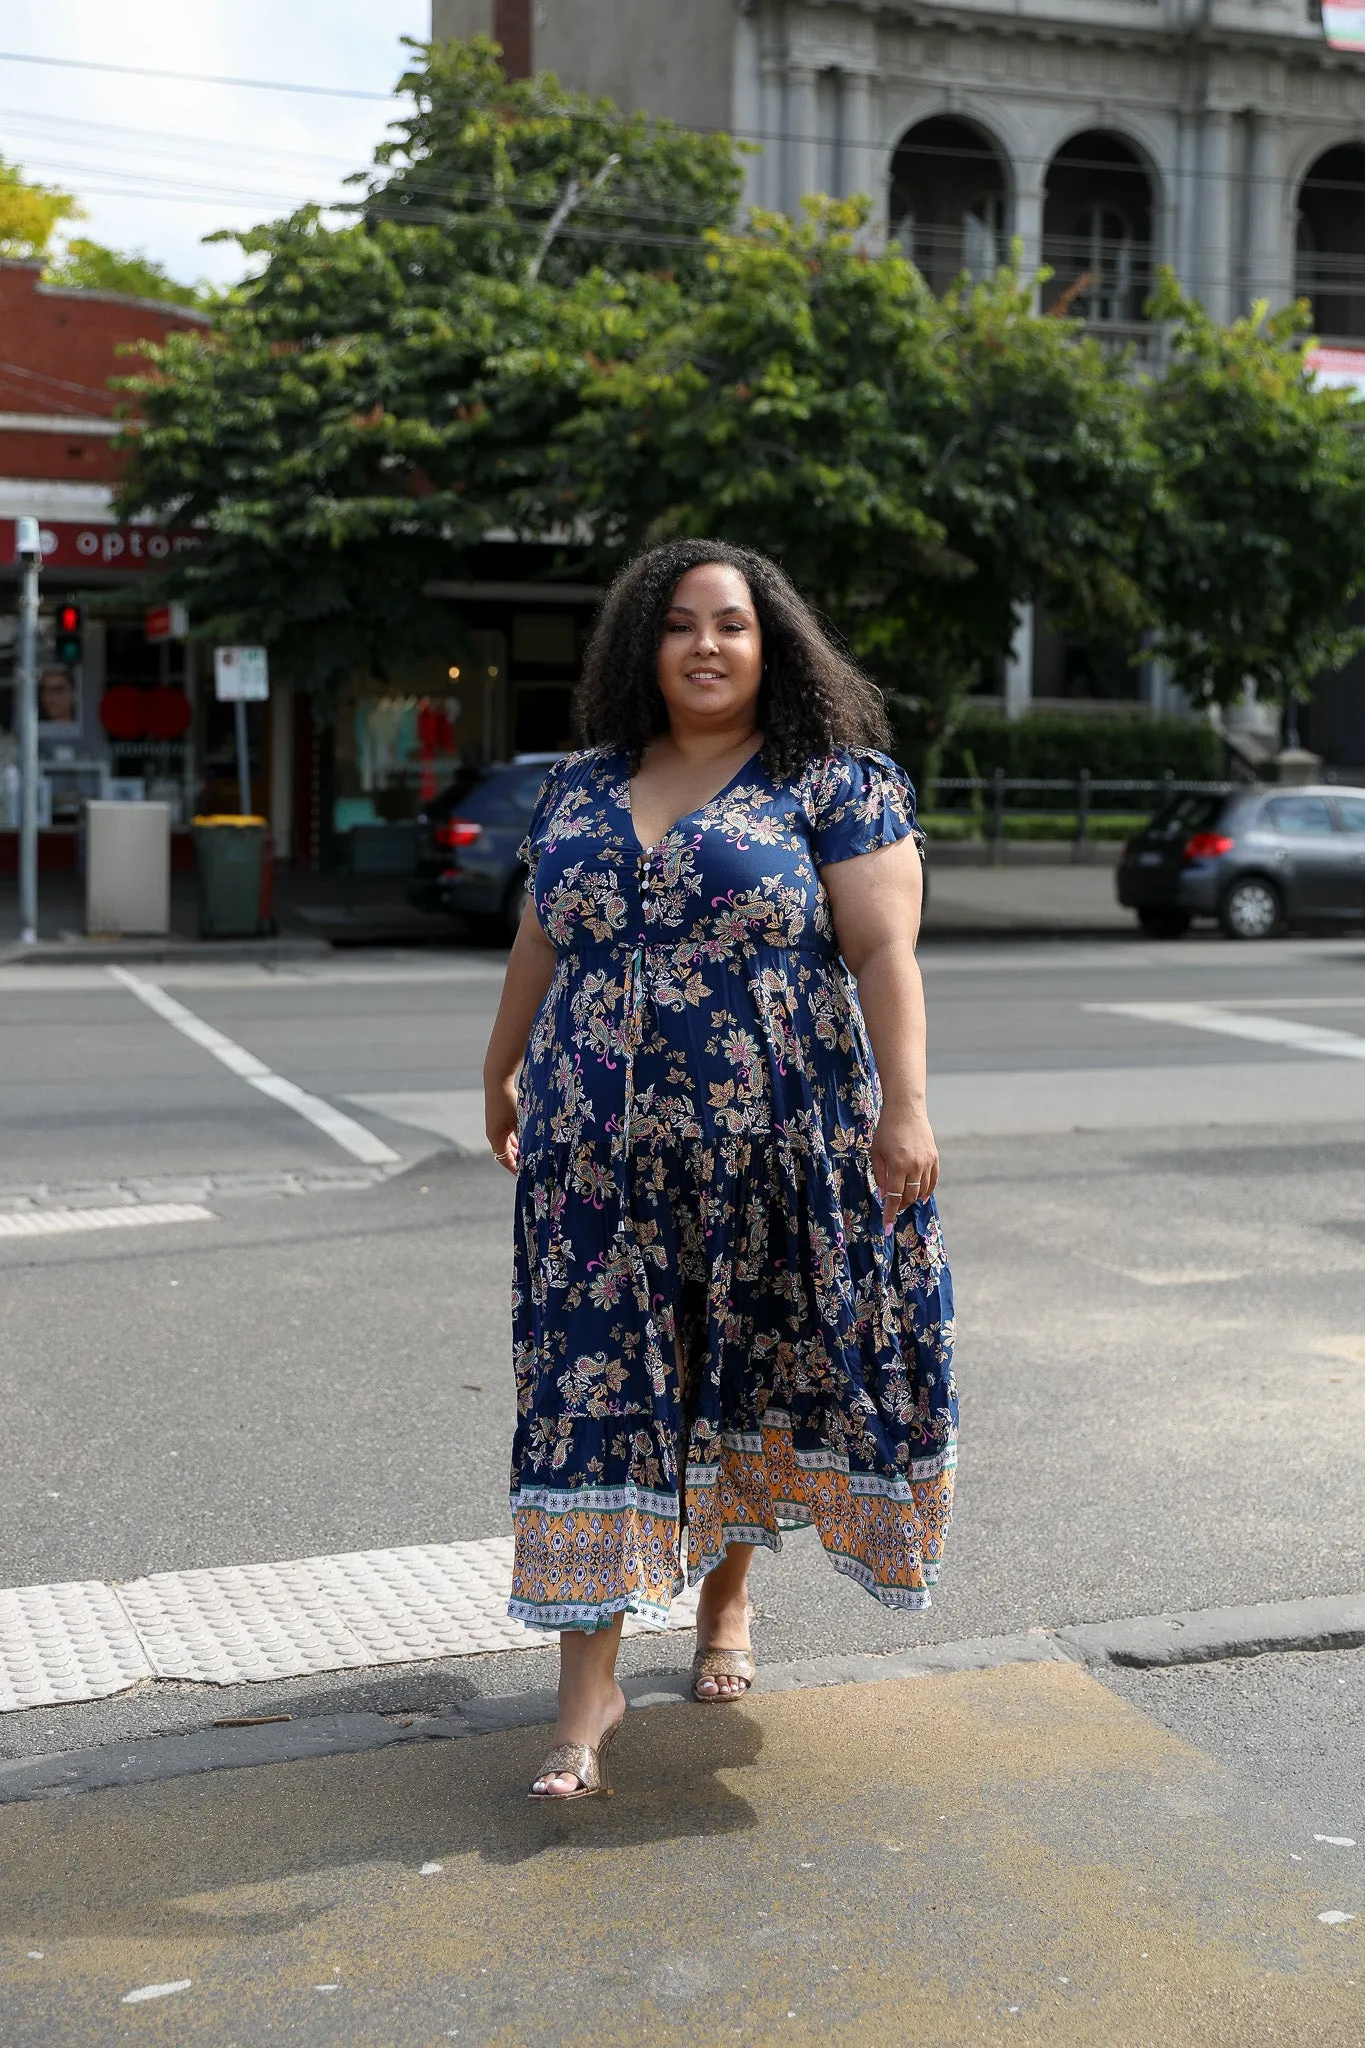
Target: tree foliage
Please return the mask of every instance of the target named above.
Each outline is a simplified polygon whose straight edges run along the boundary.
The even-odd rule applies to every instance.
[[[74,287],[126,295],[164,303],[210,309],[216,296],[208,285],[185,285],[172,278],[166,269],[141,251],[120,252],[85,237],[67,237],[60,256],[46,266],[45,275],[50,282]]]
[[[1153,483],[1124,372],[1069,322],[1034,317],[1027,288],[1011,274],[937,298],[896,248],[871,257],[859,243],[862,206],[812,201],[799,222],[758,215],[749,234],[709,234],[709,291],[657,303],[633,353],[589,356],[578,407],[558,442],[558,479],[609,550],[673,532],[741,539],[775,554],[934,739],[948,732],[965,693],[1005,659],[1020,604],[1039,600],[1054,617],[1096,630],[1133,630],[1145,615],[1134,570],[1142,510]]]
[[[64,234],[65,224],[83,219],[86,213],[73,194],[27,179],[20,167],[0,158],[0,258],[43,261],[45,279],[53,283],[190,305],[204,305],[213,297],[206,287],[181,285],[160,265],[141,252],[117,252],[89,238]]]
[[[124,509],[153,505],[166,517],[203,524],[205,541],[165,582],[207,636],[267,640],[285,674],[324,696],[363,668],[381,676],[450,641],[450,610],[423,594],[429,582],[458,575],[484,535],[543,502],[544,451],[575,396],[572,379],[551,373],[536,382],[504,368],[528,357],[547,363],[598,302],[642,289],[641,261],[654,262],[663,230],[733,208],[739,178],[728,145],[621,115],[549,80],[504,82],[489,41],[420,48],[421,63],[401,81],[414,109],[396,124],[351,225],[333,226],[314,207],[236,237],[255,270],[220,309],[212,336],[179,334],[148,350],[145,373],[129,380],[145,422],[129,443]],[[566,190],[587,189],[609,156],[620,156],[620,182],[601,186],[546,240]],[[637,231],[650,208],[650,237]]]
[[[1264,304],[1225,329],[1184,296],[1167,273],[1149,310],[1171,325],[1169,367],[1143,387],[1144,428],[1154,452],[1163,492],[1147,528],[1142,571],[1156,628],[1152,643],[1193,696],[1226,703],[1241,695],[1250,677],[1266,697],[1305,694],[1315,675],[1343,664],[1365,637],[1346,622],[1347,603],[1365,589],[1365,436],[1351,395],[1315,387],[1302,355],[1311,316],[1304,302],[1269,315]]]
[[[669,268],[688,281],[700,275],[705,258],[703,231],[732,222],[742,181],[730,138],[696,134],[641,114],[623,115],[610,101],[564,90],[550,74],[510,82],[502,76],[497,45],[482,35],[467,42],[408,43],[419,61],[398,83],[413,101],[376,152],[375,169],[351,181],[364,186],[366,219],[440,227],[432,253],[442,272],[520,280],[535,262],[558,210],[566,208],[538,269],[545,282],[565,288],[592,270],[611,276]]]
[[[0,259],[37,260],[47,255],[54,234],[64,221],[83,218],[83,211],[73,194],[25,179],[21,168],[0,156]]]
[[[164,581],[206,636],[267,640],[282,671],[326,697],[360,669],[387,675],[449,640],[451,616],[427,586],[468,572],[472,549],[495,528],[557,541],[563,570],[610,569],[627,549],[666,534],[714,534],[774,553],[873,669],[902,718],[934,752],[947,741],[973,687],[999,674],[1022,606],[1038,604],[1053,623],[1163,653],[1192,696],[1228,700],[1253,676],[1267,694],[1295,689],[1351,646],[1343,609],[1364,582],[1365,443],[1347,402],[1314,389],[1300,362],[1301,315],[1257,316],[1220,330],[1165,282],[1152,311],[1171,328],[1170,368],[1154,377],[1101,350],[1076,321],[1033,313],[1031,285],[1009,271],[936,297],[898,250],[868,253],[863,203],[812,201],[797,222],[762,213],[740,222],[734,148],[564,91],[551,79],[504,81],[492,43],[415,46],[403,107],[344,224],[312,207],[239,237],[251,274],[218,308],[213,334],[173,335],[131,382],[145,421],[130,443],[122,513],[146,507],[201,526],[205,544]]]

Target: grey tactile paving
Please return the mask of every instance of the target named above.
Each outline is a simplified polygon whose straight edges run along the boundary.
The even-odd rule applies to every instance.
[[[430,1545],[156,1575],[119,1585],[94,1582],[0,1591],[0,1712],[107,1696],[148,1677],[223,1685],[415,1661],[545,1647],[550,1638],[509,1619],[506,1610],[512,1567],[512,1538],[507,1536],[449,1545]],[[690,1591],[674,1603],[671,1627],[693,1626],[697,1595]],[[643,1633],[643,1624],[628,1619],[625,1634]]]
[[[111,1587],[101,1582],[74,1582],[0,1590],[0,1712],[101,1698],[116,1694],[153,1674],[133,1626]]]
[[[354,1164],[337,1167],[314,1165],[265,1173],[227,1172],[137,1176],[98,1182],[37,1183],[0,1186],[0,1213],[116,1207],[207,1200],[216,1194],[249,1196],[296,1195],[337,1191],[359,1191],[381,1184],[395,1169]]]
[[[505,1612],[513,1562],[510,1536],[451,1545],[434,1545],[158,1575],[121,1586],[118,1593],[158,1677],[228,1684],[433,1658],[545,1647],[545,1636],[511,1620]],[[690,1599],[677,1607],[674,1626],[690,1626],[696,1603]]]
[[[213,1212],[197,1203],[130,1204],[108,1208],[42,1209],[14,1212],[0,1212],[0,1238],[24,1238],[53,1235],[84,1234],[97,1230],[214,1221]]]

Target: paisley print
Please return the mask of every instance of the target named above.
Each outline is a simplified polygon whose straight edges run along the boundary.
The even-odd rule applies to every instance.
[[[934,1202],[915,1204],[886,1235],[869,1160],[880,1090],[854,984],[839,954],[821,868],[903,839],[914,831],[914,793],[900,768],[875,751],[842,750],[775,784],[755,755],[720,793],[644,851],[632,826],[625,755],[598,748],[566,757],[547,776],[524,847],[539,918],[558,955],[552,982],[534,1025],[519,1083],[520,1154],[513,1313],[518,1412],[511,1495],[516,1541],[511,1615],[537,1628],[595,1630],[623,1609],[661,1626],[687,1574],[695,1583],[738,1541],[779,1548],[781,1531],[813,1523],[833,1563],[888,1606],[926,1608],[938,1571],[951,1505],[958,1414],[952,1372],[952,1291]]]

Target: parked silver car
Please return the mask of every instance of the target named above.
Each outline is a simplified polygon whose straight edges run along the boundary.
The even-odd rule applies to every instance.
[[[1151,936],[1180,936],[1196,917],[1216,918],[1228,938],[1262,939],[1293,925],[1365,922],[1365,791],[1332,785],[1295,788],[1244,787],[1227,794],[1178,794],[1124,847],[1116,877],[1118,901],[1136,912],[1141,928]]]

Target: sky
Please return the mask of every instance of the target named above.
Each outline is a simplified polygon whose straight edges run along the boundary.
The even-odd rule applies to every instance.
[[[346,173],[366,167],[395,109],[381,100],[334,98],[105,73],[12,61],[30,55],[389,93],[405,65],[400,37],[429,35],[429,0],[44,0],[42,7],[0,0],[0,154],[37,180],[76,193],[89,217],[73,230],[120,250],[141,250],[181,280],[231,281],[243,268],[235,245],[202,246],[202,237],[216,229],[246,227],[310,201],[336,198]]]

